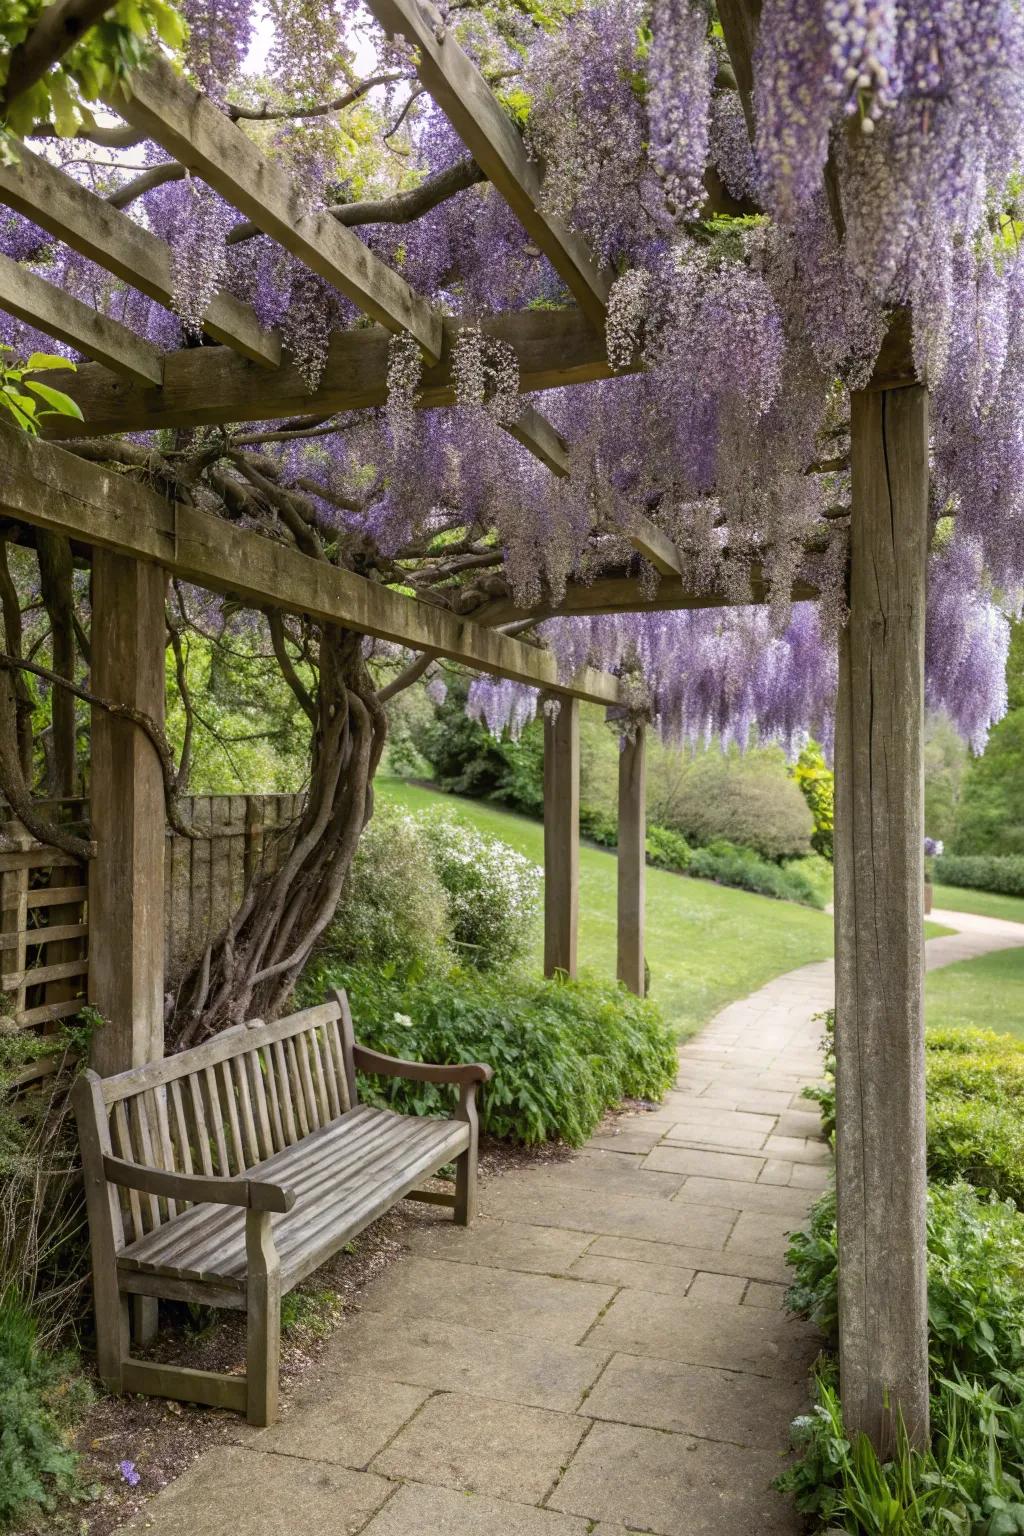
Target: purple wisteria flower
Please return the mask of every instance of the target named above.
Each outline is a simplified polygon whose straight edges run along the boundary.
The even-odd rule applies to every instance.
[[[924,853],[926,857],[941,857],[944,852],[944,842],[927,836],[924,839]]]
[[[131,1487],[136,1487],[140,1483],[141,1477],[134,1461],[125,1458],[118,1463],[118,1470],[123,1481]]]

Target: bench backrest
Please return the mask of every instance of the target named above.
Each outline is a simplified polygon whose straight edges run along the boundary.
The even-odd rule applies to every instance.
[[[346,996],[338,991],[328,1002],[272,1023],[255,1020],[233,1027],[196,1047],[99,1081],[98,1088],[106,1113],[110,1147],[114,1156],[175,1172],[223,1176],[238,1176],[338,1117],[356,1103],[352,1026]],[[121,1189],[121,1213],[126,1243],[152,1230],[183,1208],[182,1203]]]

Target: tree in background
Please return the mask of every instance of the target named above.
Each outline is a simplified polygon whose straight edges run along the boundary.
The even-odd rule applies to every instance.
[[[831,861],[833,856],[834,806],[834,773],[826,762],[822,748],[811,740],[803,750],[792,770],[792,775],[810,809],[814,822],[811,844],[816,851]]]
[[[969,762],[964,780],[962,798],[956,817],[952,851],[959,853],[1024,854],[1024,622],[1014,626],[1007,669],[1008,714],[993,728],[984,755]]]

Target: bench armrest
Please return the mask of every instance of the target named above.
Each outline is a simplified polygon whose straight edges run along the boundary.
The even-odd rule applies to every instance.
[[[417,1081],[464,1086],[491,1081],[493,1070],[489,1065],[478,1063],[445,1065],[408,1061],[372,1050],[357,1043],[354,1047],[354,1063],[357,1068],[367,1073],[399,1077]]]
[[[177,1173],[105,1155],[102,1168],[108,1182],[150,1195],[201,1203],[215,1203],[268,1212],[286,1212],[295,1205],[294,1191],[264,1181]]]

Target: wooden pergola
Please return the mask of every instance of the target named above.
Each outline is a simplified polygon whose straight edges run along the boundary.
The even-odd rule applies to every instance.
[[[841,1372],[846,1423],[888,1449],[900,1414],[915,1444],[928,1437],[923,1034],[922,748],[925,576],[928,536],[928,392],[915,376],[906,315],[895,317],[868,388],[852,396],[850,620],[841,640],[836,755],[836,933]],[[402,594],[181,504],[59,448],[0,425],[0,503],[5,517],[68,537],[93,549],[93,687],[108,699],[163,718],[165,580],[173,574],[251,605],[307,615],[553,693],[563,704],[545,720],[545,969],[575,972],[578,898],[579,700],[620,708],[625,701],[617,678],[588,668],[567,682],[548,652],[497,627],[527,617],[727,605],[727,595],[687,592],[680,555],[662,531],[640,519],[631,541],[662,575],[654,601],[628,571],[569,589],[563,601],[525,614],[500,599],[470,615]],[[282,169],[266,159],[232,118],[158,62],[109,105],[362,310],[373,324],[333,335],[322,379],[312,392],[248,305],[221,291],[203,322],[212,345],[165,353],[9,259],[0,257],[0,306],[90,357],[69,386],[86,424],[50,418],[51,438],[325,415],[384,404],[390,333],[413,335],[426,361],[420,405],[433,408],[453,403],[452,350],[461,322],[443,316],[328,211],[305,211]],[[164,797],[159,764],[138,726],[93,710],[90,891],[90,1000],[112,1024],[97,1039],[97,1066],[106,1073],[162,1054]],[[422,0],[368,0],[378,21],[416,46],[421,81],[575,299],[576,308],[494,314],[482,329],[513,345],[524,393],[611,378],[604,336],[609,281],[577,235],[543,210],[538,168],[478,69]],[[131,218],[26,149],[17,165],[0,165],[0,200],[133,287],[166,304],[172,291],[170,248]],[[644,989],[644,732],[620,756],[618,973],[635,992]],[[719,0],[719,13],[748,122],[759,0]],[[532,406],[509,431],[555,475],[567,473],[567,444]],[[52,38],[89,8],[80,0],[59,0],[44,13]],[[708,206],[733,212],[729,198],[713,183]],[[755,568],[750,601],[763,601],[766,585]]]

